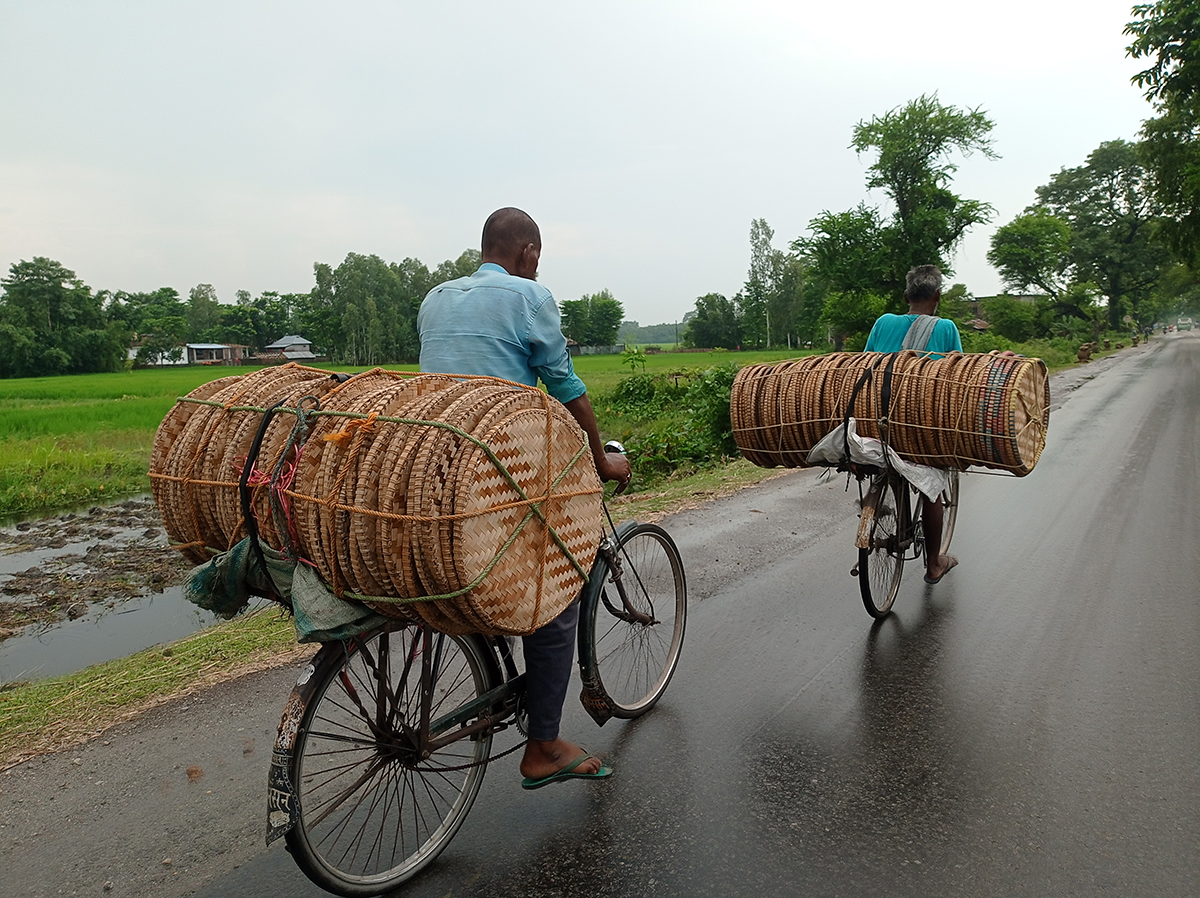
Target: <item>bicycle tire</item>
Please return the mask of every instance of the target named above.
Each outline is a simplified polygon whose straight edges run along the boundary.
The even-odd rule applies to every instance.
[[[866,499],[875,503],[868,539],[869,546],[859,550],[858,580],[864,605],[868,613],[876,619],[885,617],[891,610],[900,585],[904,561],[904,550],[901,545],[900,533],[904,521],[914,526],[908,511],[909,505],[908,486],[898,475],[890,474],[872,483],[871,490],[876,496]]]
[[[464,821],[482,783],[492,739],[490,732],[453,742],[425,758],[419,757],[410,734],[420,726],[422,658],[427,644],[431,652],[431,721],[443,716],[494,687],[500,679],[494,656],[479,636],[448,636],[410,624],[323,649],[313,674],[320,679],[302,717],[289,772],[299,810],[297,824],[286,834],[287,846],[298,866],[314,883],[329,892],[353,898],[378,895],[412,878],[439,855]]]
[[[677,546],[664,529],[652,524],[637,524],[620,534],[618,553],[627,597],[634,608],[654,619],[648,625],[621,616],[625,610],[606,562],[600,561],[591,575],[600,578],[601,586],[583,610],[584,638],[591,644],[580,655],[591,660],[591,673],[612,702],[613,716],[627,720],[640,716],[656,704],[665,691],[678,664],[685,630],[687,611],[686,579]]]

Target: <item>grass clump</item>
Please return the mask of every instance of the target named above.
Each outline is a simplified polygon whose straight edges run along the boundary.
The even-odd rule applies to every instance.
[[[0,520],[36,512],[71,508],[148,491],[151,485],[146,470],[154,432],[140,431],[82,434],[71,437],[41,436],[0,440]]]
[[[297,648],[292,621],[274,608],[266,608],[197,633],[164,647],[160,646],[63,676],[27,684],[9,684],[0,691],[0,769],[22,757],[74,744],[156,702],[212,681],[227,679],[296,652],[312,652],[312,647]]]

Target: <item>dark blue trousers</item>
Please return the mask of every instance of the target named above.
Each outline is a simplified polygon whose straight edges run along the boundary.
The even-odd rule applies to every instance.
[[[550,741],[558,737],[562,714],[574,658],[580,603],[578,597],[557,617],[530,635],[523,637],[523,651],[526,671],[529,738],[540,741]]]

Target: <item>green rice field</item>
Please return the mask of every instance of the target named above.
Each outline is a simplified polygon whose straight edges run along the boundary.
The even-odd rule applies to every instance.
[[[149,491],[147,471],[155,430],[176,399],[211,379],[256,370],[250,367],[196,366],[174,368],[140,369],[117,373],[0,380],[0,520],[76,507]],[[741,365],[790,357],[786,350],[767,352],[714,352],[654,354],[646,357],[646,373],[672,374],[734,362]],[[613,389],[630,371],[618,355],[577,357],[574,364],[593,398]],[[395,370],[416,370],[416,366],[394,365]],[[323,366],[338,370],[360,371],[365,369]]]

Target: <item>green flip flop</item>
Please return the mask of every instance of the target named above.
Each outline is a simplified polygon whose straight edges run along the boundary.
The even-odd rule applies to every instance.
[[[549,784],[575,778],[588,779],[598,779],[605,778],[611,775],[613,771],[611,767],[603,764],[598,771],[591,773],[577,772],[577,767],[596,756],[589,753],[585,753],[555,773],[539,779],[523,778],[521,785],[523,789],[530,790],[537,789]]]

